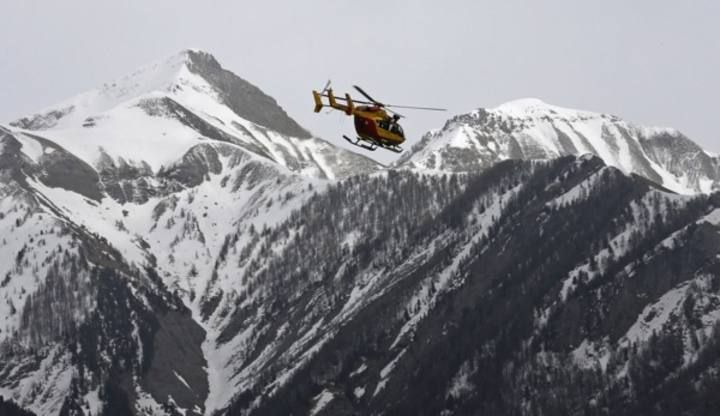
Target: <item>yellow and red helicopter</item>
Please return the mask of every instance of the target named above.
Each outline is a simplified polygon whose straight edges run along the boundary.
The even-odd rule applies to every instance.
[[[349,143],[368,150],[373,151],[380,147],[398,153],[404,151],[400,146],[405,140],[403,129],[398,122],[402,115],[388,107],[436,111],[446,111],[445,109],[439,108],[408,106],[384,104],[374,99],[361,88],[356,85],[352,86],[369,101],[361,101],[353,100],[347,92],[344,98],[334,96],[329,80],[321,92],[313,90],[315,105],[314,112],[320,112],[325,106],[342,111],[349,116],[354,116],[354,124],[358,139],[353,140],[343,134],[343,136]],[[328,104],[323,104],[322,97],[328,98]]]

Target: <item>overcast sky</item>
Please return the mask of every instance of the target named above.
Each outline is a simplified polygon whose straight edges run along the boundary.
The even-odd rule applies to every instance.
[[[440,127],[449,116],[525,97],[536,97],[556,105],[616,114],[636,123],[676,127],[709,150],[720,152],[720,135],[717,128],[720,111],[720,1],[716,0],[607,0],[603,1],[547,0],[442,1],[426,0],[190,1],[168,0],[77,1],[1,0],[0,5],[0,119],[4,123],[111,80],[149,62],[192,46],[213,53],[224,66],[271,94],[300,123],[315,134],[336,143],[343,143],[340,135],[353,133],[351,121],[340,114],[313,114],[311,92],[331,77],[339,93],[356,83],[387,103],[449,107],[449,113],[406,112],[405,129],[411,145],[428,129]],[[392,156],[385,151],[379,159],[387,162]]]

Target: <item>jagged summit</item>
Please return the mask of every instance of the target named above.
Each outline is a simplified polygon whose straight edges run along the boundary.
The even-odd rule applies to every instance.
[[[550,159],[566,155],[580,155],[589,153],[600,157],[609,165],[619,168],[624,172],[639,174],[678,193],[710,192],[718,187],[720,177],[718,162],[689,139],[675,129],[635,125],[613,115],[570,109],[548,104],[534,97],[509,102],[490,109],[480,109],[451,118],[442,129],[429,133],[398,161],[397,165],[432,172],[465,172],[485,169],[501,160],[512,159]]]

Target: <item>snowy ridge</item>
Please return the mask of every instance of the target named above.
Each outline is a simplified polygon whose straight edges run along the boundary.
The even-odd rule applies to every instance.
[[[155,61],[113,81],[104,84],[99,88],[85,92],[44,109],[32,116],[18,120],[14,124],[24,125],[35,130],[58,129],[65,129],[83,124],[89,117],[99,115],[135,98],[153,93],[171,93],[173,89],[183,85],[188,85],[195,81],[187,68],[189,56],[187,51],[183,51],[177,54]]]
[[[397,166],[427,172],[462,172],[482,170],[499,161],[510,159],[549,159],[566,155],[593,154],[603,159],[605,163],[626,172],[638,174],[679,193],[707,193],[718,187],[718,162],[675,129],[639,126],[610,115],[570,109],[547,104],[537,99],[520,99],[489,109],[481,109],[451,118],[442,129],[430,132],[397,162]]]
[[[523,118],[534,119],[551,116],[555,116],[568,119],[595,118],[597,115],[592,112],[568,109],[548,104],[537,98],[522,98],[502,104],[490,110],[490,111],[510,117],[515,118]]]

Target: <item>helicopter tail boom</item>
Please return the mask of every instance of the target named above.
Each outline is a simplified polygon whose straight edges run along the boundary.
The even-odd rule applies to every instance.
[[[336,98],[333,93],[332,89],[327,88],[325,92],[328,94],[322,94],[316,91],[313,91],[313,95],[315,104],[314,111],[319,113],[323,107],[327,106],[344,112],[348,115],[352,115],[354,110],[354,104],[349,94],[345,94],[345,98],[340,98],[338,99],[343,100],[347,103],[343,105],[337,102]],[[328,97],[329,105],[325,105],[322,101],[323,96]]]

